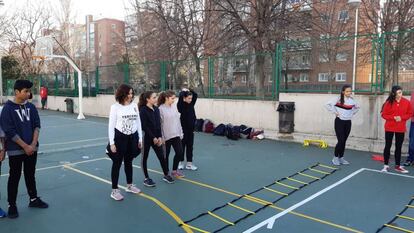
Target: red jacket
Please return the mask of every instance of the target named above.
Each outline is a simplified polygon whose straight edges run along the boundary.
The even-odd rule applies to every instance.
[[[45,87],[41,87],[40,90],[40,97],[43,99],[47,98],[48,94],[47,88]]]
[[[413,113],[410,101],[402,97],[399,103],[396,101],[391,105],[387,100],[385,104],[384,105],[383,110],[381,116],[386,120],[385,125],[385,131],[388,132],[397,132],[402,133],[406,132],[406,121],[408,120],[412,117]],[[395,116],[400,116],[402,121],[398,122],[394,119]]]

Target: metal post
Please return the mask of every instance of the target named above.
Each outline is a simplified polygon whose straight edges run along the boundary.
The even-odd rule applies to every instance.
[[[357,48],[358,24],[358,15],[359,9],[360,8],[356,7],[355,14],[355,27],[354,42],[354,46],[353,63],[353,68],[352,85],[352,89],[354,93],[355,91],[356,73],[356,60]]]

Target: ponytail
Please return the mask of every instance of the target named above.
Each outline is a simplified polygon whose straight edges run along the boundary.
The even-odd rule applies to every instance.
[[[147,105],[147,99],[149,99],[154,92],[152,91],[147,91],[143,93],[139,96],[139,100],[138,107],[140,110],[141,108],[142,107]]]
[[[173,91],[169,90],[167,91],[165,91],[161,92],[158,98],[158,104],[157,102],[158,107],[162,105],[163,104],[165,104],[167,98],[169,98],[176,95],[175,94]]]

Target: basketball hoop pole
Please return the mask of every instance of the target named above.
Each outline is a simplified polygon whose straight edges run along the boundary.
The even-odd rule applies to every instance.
[[[79,94],[78,99],[79,111],[77,119],[85,119],[85,117],[83,113],[83,96],[82,73],[81,71],[73,61],[66,56],[60,55],[50,55],[45,57],[56,58],[58,58],[65,59],[72,67],[74,69],[78,72],[78,79],[79,77],[78,84],[78,90]]]

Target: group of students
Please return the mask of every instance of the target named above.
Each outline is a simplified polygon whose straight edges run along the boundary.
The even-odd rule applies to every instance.
[[[414,105],[414,92],[412,93],[410,101],[402,96],[403,92],[401,86],[393,86],[388,97],[382,106],[381,115],[385,122],[384,126],[385,132],[385,145],[383,153],[384,161],[384,165],[381,171],[384,172],[389,172],[390,151],[395,134],[395,168],[394,166],[395,171],[402,173],[408,173],[409,171],[404,168],[404,166],[411,166],[414,162],[414,117],[413,113]],[[337,166],[342,165],[349,165],[348,161],[344,159],[344,153],[347,139],[350,133],[352,124],[351,121],[353,117],[358,111],[360,107],[352,97],[352,89],[350,85],[344,85],[341,90],[340,96],[331,100],[326,104],[326,108],[335,115],[334,127],[338,143],[337,142],[332,163]],[[401,152],[406,130],[406,121],[411,119],[409,151],[409,155],[403,166],[401,166]]]
[[[172,91],[165,91],[160,93],[158,97],[154,91],[149,91],[142,93],[139,97],[138,104],[133,101],[135,94],[133,88],[126,84],[122,84],[117,90],[115,94],[116,103],[111,106],[109,117],[108,133],[109,139],[109,143],[107,147],[107,153],[113,162],[111,170],[112,190],[110,197],[118,201],[123,200],[124,197],[118,187],[119,173],[123,161],[127,182],[127,187],[126,191],[132,193],[139,193],[141,190],[134,185],[132,180],[133,174],[132,161],[140,154],[142,148],[141,166],[145,177],[143,183],[146,187],[155,187],[156,183],[149,177],[147,165],[150,149],[152,148],[156,155],[162,168],[164,181],[170,184],[174,182],[174,178],[180,178],[185,176],[181,170],[185,167],[187,170],[197,170],[197,168],[193,163],[194,125],[196,118],[194,106],[197,100],[197,93],[192,90],[184,89],[180,92],[177,104],[175,105],[176,94]],[[169,167],[169,155],[172,147],[175,153],[171,173]],[[184,167],[184,152],[186,153],[187,162]]]
[[[173,183],[175,178],[185,177],[181,169],[198,170],[193,163],[194,126],[196,118],[194,106],[197,100],[197,93],[191,90],[184,89],[180,92],[177,104],[175,104],[176,94],[172,91],[161,92],[159,96],[153,91],[148,91],[141,94],[138,103],[134,102],[135,93],[131,86],[123,84],[116,91],[115,98],[117,102],[111,106],[109,118],[108,132],[109,142],[107,148],[107,153],[113,162],[111,170],[112,191],[110,196],[116,200],[123,200],[123,196],[118,188],[119,172],[123,162],[127,183],[127,192],[139,193],[140,189],[133,184],[133,170],[132,161],[143,151],[141,161],[142,169],[145,177],[144,186],[153,187],[157,184],[149,177],[147,165],[150,149],[154,150],[163,171],[163,180],[168,183]],[[27,80],[16,80],[14,87],[15,98],[6,102],[3,108],[0,108],[0,167],[7,151],[9,166],[9,175],[7,187],[7,194],[9,206],[7,215],[0,207],[0,217],[16,218],[19,216],[16,204],[18,189],[22,168],[29,197],[29,207],[36,208],[48,208],[48,204],[41,200],[37,193],[35,177],[39,134],[41,126],[38,112],[35,106],[29,102],[33,83]],[[383,173],[389,171],[390,150],[394,135],[396,139],[395,148],[395,171],[402,173],[409,173],[401,164],[401,150],[406,130],[406,121],[411,118],[409,156],[404,165],[409,166],[414,163],[414,91],[411,102],[403,97],[402,88],[394,85],[381,110],[381,115],[385,122],[385,140]],[[351,120],[358,111],[360,107],[352,97],[352,88],[348,85],[344,85],[339,96],[326,104],[326,108],[336,116],[334,124],[337,142],[332,163],[337,166],[350,164],[344,158],[346,142],[351,130]],[[175,152],[171,173],[169,167],[169,155],[172,146]],[[184,152],[188,162],[184,166]]]

